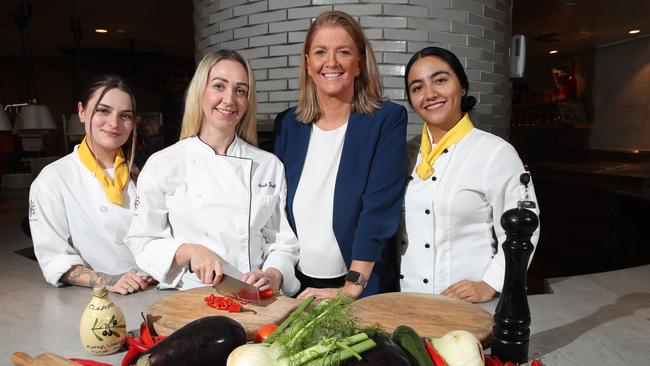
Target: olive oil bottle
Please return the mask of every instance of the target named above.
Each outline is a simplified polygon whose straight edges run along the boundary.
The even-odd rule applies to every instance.
[[[108,298],[108,292],[105,287],[97,287],[92,290],[92,296],[91,300],[83,312],[80,323],[80,337],[83,347],[90,353],[96,355],[107,355],[115,353],[119,350],[126,337],[126,329],[125,318],[120,308]]]

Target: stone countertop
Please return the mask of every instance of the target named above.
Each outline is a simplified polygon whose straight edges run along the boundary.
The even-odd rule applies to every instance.
[[[650,360],[649,346],[650,330],[650,265],[617,271],[555,279],[551,280],[552,294],[529,296],[529,302],[532,316],[530,350],[529,355],[533,358],[541,357],[545,365],[648,365]],[[48,351],[68,358],[85,358],[116,365],[120,364],[125,352],[109,356],[97,357],[88,355],[80,344],[78,328],[81,314],[85,306],[90,300],[90,289],[77,287],[55,288],[46,283],[36,262],[13,253],[0,255],[0,267],[7,276],[0,284],[0,323],[3,331],[0,337],[0,364],[9,364],[12,352],[23,351],[34,357]],[[149,306],[169,292],[153,289],[127,296],[111,293],[110,298],[125,312],[127,331],[137,330],[141,321],[141,312],[145,312]],[[480,305],[489,312],[494,312],[497,300]]]

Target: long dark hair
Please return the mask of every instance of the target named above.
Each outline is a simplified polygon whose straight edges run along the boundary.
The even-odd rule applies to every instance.
[[[91,125],[98,106],[107,92],[113,89],[118,89],[128,94],[131,100],[132,106],[132,112],[134,120],[132,131],[131,147],[130,151],[126,156],[129,170],[132,180],[136,182],[138,169],[133,167],[133,163],[135,155],[136,136],[137,127],[135,124],[135,119],[136,107],[134,95],[128,83],[122,77],[111,74],[104,74],[95,77],[89,82],[82,93],[79,97],[79,102],[83,105],[84,111],[88,106],[88,102],[97,91],[101,90],[96,103],[92,108],[90,120]],[[92,139],[92,128],[87,133]]]
[[[470,111],[476,103],[475,97],[468,95],[469,89],[469,84],[467,76],[461,63],[454,53],[446,49],[438,47],[426,47],[413,55],[409,61],[406,67],[404,79],[407,98],[410,105],[413,106],[411,101],[408,84],[408,74],[413,64],[420,59],[429,56],[438,57],[447,63],[452,69],[458,78],[465,92],[461,99],[461,112],[465,113]]]

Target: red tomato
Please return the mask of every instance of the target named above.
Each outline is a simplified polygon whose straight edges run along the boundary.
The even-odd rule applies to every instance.
[[[255,344],[256,343],[260,343],[262,342],[275,331],[278,326],[275,324],[266,324],[257,329],[254,339]]]

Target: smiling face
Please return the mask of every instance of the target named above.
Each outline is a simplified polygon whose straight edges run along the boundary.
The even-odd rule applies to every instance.
[[[99,101],[104,88],[96,90],[85,106],[80,102],[78,106],[79,117],[84,123],[90,146],[96,156],[114,155],[115,151],[125,143],[129,137],[133,128],[133,108],[131,96],[127,93],[119,89],[115,88],[108,90]],[[93,107],[95,110],[93,114]]]
[[[313,37],[310,48],[306,57],[307,71],[315,86],[318,98],[329,97],[336,98],[351,103],[353,99],[355,78],[360,75],[362,58],[354,40],[342,26],[325,26],[316,31]]]
[[[226,133],[234,133],[236,127],[248,109],[248,95],[249,89],[247,72],[244,66],[236,61],[225,59],[216,63],[210,70],[202,101],[203,119],[202,133],[208,128],[217,130]]]
[[[430,132],[436,141],[457,123],[462,118],[461,101],[465,92],[457,76],[447,62],[437,57],[427,56],[414,62],[407,76],[408,84],[408,90],[414,110],[427,124]]]

